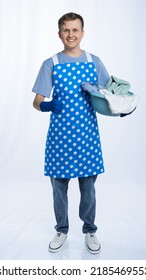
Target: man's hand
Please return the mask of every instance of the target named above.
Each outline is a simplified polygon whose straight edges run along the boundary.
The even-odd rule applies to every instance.
[[[62,103],[62,102],[54,98],[55,99],[51,99],[53,100],[48,102],[42,101],[40,104],[40,110],[43,112],[47,112],[51,111],[56,114],[57,114],[61,113],[63,104]]]

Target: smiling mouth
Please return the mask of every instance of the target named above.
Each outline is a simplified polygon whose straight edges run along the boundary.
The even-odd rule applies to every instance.
[[[74,40],[67,40],[68,43],[72,43],[76,41]]]

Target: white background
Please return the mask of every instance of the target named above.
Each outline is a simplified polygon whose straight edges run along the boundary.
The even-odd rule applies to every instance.
[[[146,182],[145,175],[146,140],[145,125],[146,87],[145,83],[146,47],[145,29],[146,23],[146,0],[76,0],[72,1],[64,0],[0,0],[0,129],[0,259],[118,259],[146,259],[145,229],[146,225]],[[65,12],[75,11],[82,15],[85,21],[85,35],[80,47],[100,57],[110,74],[129,81],[131,85],[131,90],[139,96],[139,103],[135,113],[125,118],[114,118],[98,115],[99,124],[106,172],[97,179],[97,211],[98,237],[102,245],[102,253],[98,256],[92,256],[85,250],[84,237],[81,231],[82,224],[78,216],[79,193],[77,179],[71,179],[69,193],[69,207],[70,229],[67,242],[63,250],[56,255],[47,252],[48,243],[55,233],[54,228],[55,222],[52,201],[52,191],[49,178],[43,176],[44,152],[46,137],[49,121],[49,114],[36,111],[32,106],[34,95],[31,91],[41,64],[44,60],[63,49],[62,44],[58,36],[58,20]]]

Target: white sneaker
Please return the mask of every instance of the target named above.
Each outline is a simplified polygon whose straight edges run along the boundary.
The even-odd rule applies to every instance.
[[[98,254],[100,252],[101,246],[97,239],[97,238],[95,233],[87,233],[85,239],[86,239],[86,243],[88,251],[92,254]]]
[[[66,234],[59,232],[57,232],[57,233],[53,239],[49,244],[49,246],[48,250],[51,252],[58,252],[61,248],[67,236]]]

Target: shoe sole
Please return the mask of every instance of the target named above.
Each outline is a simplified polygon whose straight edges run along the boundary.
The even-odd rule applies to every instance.
[[[50,247],[50,243],[49,242],[49,247],[48,248],[49,252],[54,253],[55,253],[59,252],[62,247],[63,246],[65,241],[67,237],[68,236],[66,236],[63,242],[58,248],[54,249]]]
[[[98,250],[93,250],[88,247],[87,242],[86,244],[87,248],[90,253],[93,254],[99,254],[101,251],[101,244]]]

